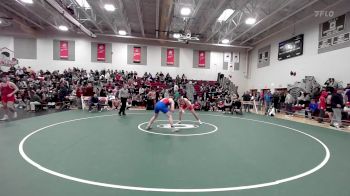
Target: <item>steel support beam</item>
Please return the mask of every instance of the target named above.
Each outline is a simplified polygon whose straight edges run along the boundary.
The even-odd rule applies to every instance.
[[[22,3],[18,1],[17,1],[23,8],[29,12],[34,16],[38,18],[46,23],[52,27],[56,29],[57,29],[56,25],[53,24],[45,18],[42,17],[38,14],[34,12]]]
[[[136,5],[136,9],[137,13],[140,26],[141,33],[144,38],[145,36],[144,28],[143,19],[141,7],[141,3],[140,0],[134,0],[134,1]]]
[[[98,3],[99,3],[99,1],[93,0],[88,0],[88,3],[95,8],[98,8],[99,10],[100,15],[105,23],[108,25],[113,32],[113,33],[118,34],[118,32],[114,25],[111,22],[104,13],[104,9],[103,11],[102,9]]]
[[[159,28],[158,30],[162,31],[166,31],[168,28],[170,21],[170,16],[172,12],[173,8],[173,4],[174,4],[173,0],[162,0],[160,6],[161,7],[160,11],[159,24]],[[162,39],[165,39],[167,34],[164,32],[160,32],[159,34]]]
[[[44,27],[39,24],[28,17],[25,16],[12,8],[0,1],[0,5],[6,9],[10,12],[18,16],[24,20],[30,23],[43,30],[44,30]]]
[[[261,31],[255,34],[249,38],[245,40],[240,44],[244,44],[250,40],[256,37],[264,32],[265,32],[270,29],[284,21],[301,11],[305,9],[310,6],[319,1],[320,0],[313,0],[290,14],[282,18],[276,22],[270,25]]]
[[[46,2],[59,12],[59,13],[63,15],[65,19],[69,20],[68,21],[76,26],[82,31],[86,34],[91,37],[96,37],[96,35],[84,26],[78,21],[68,13],[67,13],[65,9],[60,6],[55,0],[46,0]]]
[[[203,34],[205,30],[207,30],[208,25],[210,25],[214,19],[218,17],[220,13],[219,12],[227,2],[227,0],[221,0],[218,2],[218,6],[215,8],[216,9],[212,11],[210,16],[207,18],[206,19],[206,20],[202,27],[199,31],[200,34]],[[215,0],[217,1],[219,0]]]
[[[194,17],[198,14],[197,13],[203,4],[203,0],[199,0],[197,3],[197,4],[193,12],[189,21],[185,27],[185,29],[190,29],[194,20],[193,21]]]
[[[255,45],[275,35],[285,30],[291,26],[293,26],[300,23],[301,22],[315,15],[313,11],[312,13],[307,16],[302,18],[302,19],[297,21],[292,24],[281,29],[275,32],[270,34],[262,39],[259,40],[253,43],[252,45]],[[324,10],[327,10],[335,6],[345,0],[339,0],[337,1],[336,1],[330,5],[329,5],[322,9]]]
[[[244,35],[245,35],[250,31],[260,24],[261,23],[265,21],[267,19],[273,16],[277,13],[284,9],[285,8],[292,3],[296,1],[297,0],[289,0],[289,1],[285,3],[285,4],[281,6],[277,9],[273,11],[267,15],[257,22],[252,26],[240,34],[236,36],[235,37],[234,39],[229,42],[231,43],[237,40]]]
[[[160,0],[156,0],[156,38],[160,37],[159,36],[159,20],[160,6]]]
[[[88,20],[89,21],[93,24],[96,29],[101,33],[103,33],[102,29],[98,26],[95,20],[93,19],[92,18],[86,11],[85,8],[79,6],[79,5],[76,0],[73,0],[76,5],[80,7],[81,8],[77,10],[81,11]]]

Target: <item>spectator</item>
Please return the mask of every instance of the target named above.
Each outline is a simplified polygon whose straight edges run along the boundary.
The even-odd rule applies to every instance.
[[[102,97],[107,97],[107,92],[106,87],[103,87],[100,91],[99,96]]]
[[[77,84],[76,91],[75,90],[76,94],[76,100],[78,109],[81,109],[82,107],[81,97],[83,92],[83,91],[80,84]]]
[[[294,104],[294,99],[292,95],[291,95],[289,91],[288,91],[285,98],[286,110],[287,117],[288,116],[293,114],[292,108],[293,102]]]
[[[350,102],[350,83],[348,84],[347,85],[347,86],[345,90],[345,92],[346,102]]]
[[[328,94],[326,91],[322,91],[321,95],[319,99],[319,103],[318,107],[319,111],[319,117],[318,122],[321,123],[323,122],[324,114],[325,116],[326,106],[326,98]]]
[[[36,111],[36,107],[37,105],[41,105],[42,100],[38,93],[38,91],[33,91],[30,101],[30,111]]]
[[[305,118],[308,118],[309,117],[309,113],[311,113],[311,118],[315,118],[313,117],[316,116],[319,112],[318,108],[318,104],[316,103],[314,99],[312,99],[311,102],[308,107],[305,111]]]
[[[85,89],[85,92],[83,92],[83,95],[86,96],[92,97],[95,93],[94,94],[94,90],[91,82],[90,81]]]
[[[265,92],[264,98],[265,110],[265,115],[268,115],[268,111],[270,107],[272,102],[272,97],[271,92],[269,89],[266,94]]]
[[[249,101],[251,101],[251,98],[250,93],[251,92],[247,91],[242,95],[242,98],[244,102],[243,107],[244,105],[244,111],[247,112],[247,111],[250,112],[250,106]]]
[[[232,108],[233,102],[230,96],[227,95],[224,103],[224,108],[225,112],[230,111],[232,111]]]
[[[340,88],[332,94],[331,100],[331,104],[333,112],[333,116],[331,122],[331,126],[338,128],[342,127],[342,115],[341,113],[344,106],[343,98],[342,94],[344,89]]]
[[[93,111],[92,110],[92,107],[95,106],[96,106],[98,111],[101,112],[100,108],[101,110],[101,108],[97,94],[95,94],[91,97],[89,105],[89,112]]]
[[[279,112],[280,108],[281,97],[279,92],[277,91],[275,91],[272,96],[274,108],[275,108],[276,112]]]

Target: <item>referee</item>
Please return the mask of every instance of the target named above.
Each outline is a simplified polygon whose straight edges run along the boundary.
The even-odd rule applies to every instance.
[[[127,99],[129,95],[128,91],[127,86],[125,83],[122,88],[119,91],[119,99],[120,99],[122,104],[120,109],[119,114],[121,117],[121,114],[126,115],[125,112]]]

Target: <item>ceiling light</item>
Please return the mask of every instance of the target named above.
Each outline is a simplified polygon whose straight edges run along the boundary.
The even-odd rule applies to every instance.
[[[2,20],[0,20],[0,24],[2,24]]]
[[[76,1],[80,7],[88,9],[91,8],[91,7],[87,1],[88,0],[76,0]]]
[[[33,4],[33,0],[21,0],[21,2],[29,4]]]
[[[227,44],[231,41],[227,39],[223,39],[221,42],[224,44]]]
[[[182,7],[180,11],[181,15],[186,16],[190,15],[191,11],[191,9],[187,7],[183,7],[183,9]]]
[[[119,35],[123,35],[123,36],[127,34],[128,33],[124,30],[120,30],[118,31]]]
[[[256,19],[254,18],[250,18],[252,17],[248,18],[247,18],[245,22],[246,24],[251,25],[256,23]]]
[[[178,39],[182,36],[178,33],[174,33],[173,36],[173,38]]]
[[[234,12],[234,10],[232,9],[227,9],[225,10],[224,10],[222,14],[221,14],[217,20],[218,20],[218,22],[226,21]]]
[[[115,11],[115,6],[112,4],[105,4],[104,7],[107,11],[111,11],[109,12]]]
[[[58,30],[64,31],[68,31],[68,27],[63,25],[62,25],[58,27],[60,29]]]

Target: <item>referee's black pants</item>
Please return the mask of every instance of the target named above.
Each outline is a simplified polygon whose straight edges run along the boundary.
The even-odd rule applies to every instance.
[[[122,103],[119,113],[120,116],[121,114],[125,115],[125,111],[126,107],[127,98],[121,98],[121,103]]]

